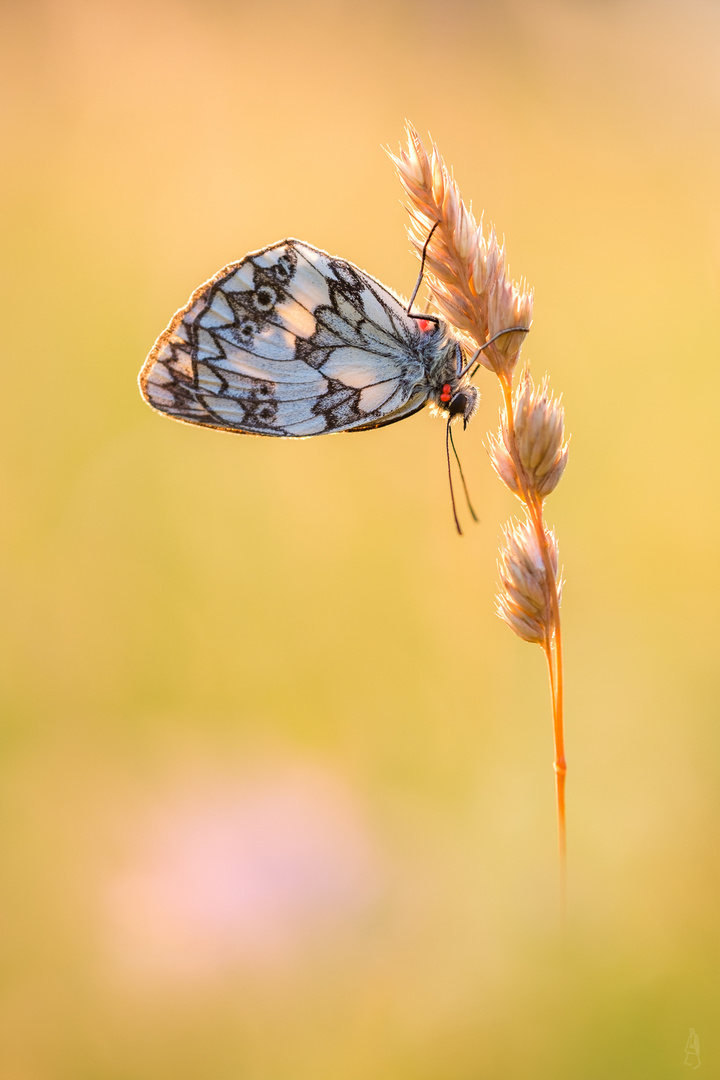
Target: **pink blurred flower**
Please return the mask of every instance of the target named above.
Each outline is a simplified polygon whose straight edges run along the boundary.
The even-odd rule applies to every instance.
[[[237,966],[275,965],[290,962],[301,948],[319,936],[344,934],[379,895],[379,865],[360,814],[348,791],[324,772],[296,767],[254,778],[240,777],[236,783],[228,782],[227,774],[202,785],[192,784],[164,799],[141,824],[142,833],[133,837],[133,849],[125,867],[109,882],[109,931],[113,953],[122,967],[152,978],[209,976]]]

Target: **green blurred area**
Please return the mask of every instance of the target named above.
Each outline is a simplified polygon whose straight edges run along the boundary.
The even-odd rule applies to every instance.
[[[720,14],[709,2],[406,4],[81,2],[3,6],[1,45],[3,384],[0,485],[2,909],[0,1035],[3,1080],[266,1080],[683,1077],[689,1028],[697,1031],[705,1073],[716,1075],[720,1053],[718,543],[718,374]],[[569,857],[568,933],[558,932],[551,729],[542,654],[515,639],[493,614],[498,533],[516,507],[490,470],[482,440],[497,418],[498,388],[481,372],[482,408],[459,445],[481,521],[461,541],[452,530],[441,424],[424,413],[379,432],[287,442],[239,437],[172,424],[142,404],[135,377],[154,339],[199,282],[242,254],[292,234],[350,260],[406,295],[416,279],[397,182],[381,146],[398,147],[405,117],[437,139],[468,201],[505,235],[511,271],[535,287],[535,323],[523,354],[563,397],[572,438],[570,468],[548,506],[565,569]]]

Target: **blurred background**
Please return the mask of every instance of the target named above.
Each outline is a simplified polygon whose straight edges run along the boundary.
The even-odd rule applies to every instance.
[[[720,1074],[718,509],[720,11],[714,3],[567,0],[419,3],[52,0],[1,6],[3,411],[0,478],[2,924],[0,1037],[3,1080],[271,1080],[683,1077],[691,1027],[707,1074]],[[498,534],[516,506],[490,469],[483,438],[497,423],[499,389],[483,371],[481,412],[458,443],[481,522],[460,539],[453,532],[441,425],[424,412],[379,432],[283,442],[175,425],[142,403],[135,378],[152,343],[194,288],[224,264],[290,234],[349,259],[407,296],[416,278],[397,181],[383,147],[398,148],[406,116],[438,142],[468,202],[505,236],[511,271],[535,286],[535,322],[523,355],[565,397],[571,465],[547,507],[565,567],[569,862],[568,932],[559,931],[550,713],[542,652],[517,640],[493,614]]]

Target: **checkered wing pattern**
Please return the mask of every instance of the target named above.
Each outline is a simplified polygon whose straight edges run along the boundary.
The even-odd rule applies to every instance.
[[[405,418],[424,406],[446,368],[455,372],[454,345],[449,344],[445,328],[409,316],[400,298],[357,267],[298,240],[287,239],[230,264],[195,291],[159,337],[140,374],[141,393],[152,407],[180,421],[226,430],[263,435],[298,437],[376,427]]]

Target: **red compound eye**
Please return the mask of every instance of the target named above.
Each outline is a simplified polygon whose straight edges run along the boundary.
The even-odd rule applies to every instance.
[[[423,319],[418,319],[417,322],[419,327],[422,332],[426,332],[432,328],[433,328],[435,324],[429,320]]]

